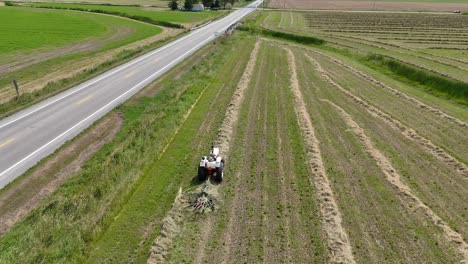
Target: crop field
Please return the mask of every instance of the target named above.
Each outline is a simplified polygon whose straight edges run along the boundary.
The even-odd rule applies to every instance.
[[[94,155],[76,172],[26,216],[0,237],[0,263],[18,261],[25,263],[381,263],[458,263],[468,260],[468,112],[466,105],[415,87],[415,83],[399,78],[362,60],[369,50],[466,83],[466,64],[465,43],[455,36],[467,34],[465,17],[395,14],[398,19],[366,14],[323,12],[274,12],[252,15],[251,20],[258,19],[258,25],[272,30],[326,39],[325,43],[300,44],[282,35],[267,35],[246,29],[251,21],[247,20],[243,29],[208,45],[116,110],[122,116],[121,127],[113,139]],[[212,144],[218,146],[227,163],[223,183],[199,182],[196,175],[200,157],[207,155]],[[215,204],[203,212],[193,205],[193,198],[200,193],[207,196]],[[432,36],[444,33],[450,43],[448,51],[424,33]],[[414,40],[408,33],[418,32],[423,40]],[[0,203],[5,192],[0,191]],[[381,39],[389,35],[395,39]]]
[[[363,0],[285,0],[271,0],[267,2],[270,8],[290,9],[323,10],[348,10],[371,11],[399,11],[428,12],[451,12],[455,10],[459,10],[464,12],[468,12],[468,4],[466,0],[379,0],[375,1]]]

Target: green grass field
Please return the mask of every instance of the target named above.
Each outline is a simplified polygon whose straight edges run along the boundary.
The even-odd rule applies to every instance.
[[[57,12],[44,12],[27,9],[5,7],[0,9],[0,39],[0,55],[11,52],[18,52],[29,51],[47,46],[59,46],[72,43],[76,43],[86,38],[97,36],[106,32],[107,28],[104,24],[75,13]]]
[[[0,57],[9,53],[21,54],[23,52],[33,52],[37,49],[48,48],[52,48],[84,42],[93,39],[106,38],[110,37],[117,32],[117,27],[125,28],[131,32],[121,39],[108,44],[107,48],[118,46],[162,32],[160,28],[143,24],[112,17],[57,10],[50,10],[10,7],[5,7],[0,9],[0,44]],[[15,24],[10,22],[15,20]]]
[[[29,5],[35,7],[48,7],[52,8],[75,9],[82,9],[97,12],[95,11],[116,12],[124,14],[128,16],[137,16],[149,18],[155,21],[165,21],[175,23],[192,23],[201,22],[212,19],[222,14],[222,12],[212,12],[208,11],[200,12],[188,12],[164,10],[158,8],[144,7],[118,6],[100,5],[73,4],[51,3],[34,3]]]
[[[80,3],[101,4],[123,5],[135,5],[154,6],[167,8],[167,0],[82,0],[54,0],[53,2],[58,3],[62,2],[69,3]],[[50,0],[37,0],[33,2],[51,2]],[[23,2],[21,0],[17,2]],[[26,2],[30,2],[28,1],[23,1]]]

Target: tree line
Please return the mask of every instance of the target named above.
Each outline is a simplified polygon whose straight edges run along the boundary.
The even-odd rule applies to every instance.
[[[237,2],[240,0],[189,0],[185,0],[183,6],[185,10],[192,10],[194,4],[202,3],[205,8],[219,8],[223,7],[225,9],[229,3],[231,7],[232,6]],[[168,4],[169,8],[173,10],[177,10],[179,7],[179,0],[171,0]]]

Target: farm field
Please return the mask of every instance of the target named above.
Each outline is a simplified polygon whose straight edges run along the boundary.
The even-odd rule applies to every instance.
[[[466,258],[466,203],[459,203],[467,194],[466,145],[456,150],[459,143],[466,140],[466,110],[460,125],[427,111],[385,90],[348,68],[347,64],[320,50],[268,40],[258,41],[258,54],[250,57],[254,62],[248,83],[240,82],[238,88],[246,85],[244,101],[238,110],[238,122],[233,128],[227,155],[229,163],[224,183],[211,192],[220,192],[223,200],[221,209],[216,213],[197,218],[189,213],[181,222],[180,230],[171,235],[172,227],[154,244],[152,254],[155,260],[171,263],[192,262],[196,263],[273,262],[311,263],[342,260],[346,262],[367,263],[398,262],[456,262]],[[450,150],[443,154],[453,158],[452,162],[448,162],[429,146]],[[172,243],[160,243],[169,237]],[[456,139],[451,144],[445,141],[450,138]]]
[[[261,25],[266,28],[298,34],[317,36],[327,41],[330,46],[364,56],[371,54],[383,55],[460,81],[468,82],[468,31],[468,16],[452,15],[418,14],[364,13],[348,12],[268,12],[263,18]]]
[[[402,0],[379,0],[375,1],[361,0],[331,0],[333,1],[321,0],[272,0],[268,2],[268,7],[272,8],[287,9],[297,9],[320,10],[349,10],[372,11],[391,11],[434,12],[451,12],[455,10],[459,10],[463,12],[468,12],[468,2],[465,0]]]
[[[468,165],[468,109],[465,105],[417,88],[415,84],[358,60],[374,52],[466,82],[466,60],[464,37],[467,21],[460,16],[397,14],[398,20],[372,13],[302,12],[272,11],[252,16],[263,28],[326,39],[325,44],[303,45],[280,37],[260,36],[247,30],[238,31],[207,46],[114,111],[121,117],[121,127],[113,139],[66,179],[63,184],[0,238],[0,262],[131,263],[457,263],[468,260]],[[218,146],[227,162],[223,183],[199,182],[196,175],[200,157],[207,155],[212,144]],[[203,212],[194,207],[192,197],[204,192],[216,204]],[[444,45],[432,39],[436,34],[446,34],[449,49],[440,49]],[[8,191],[0,191],[0,220],[2,215],[2,196]],[[409,34],[415,33],[425,40],[414,40]]]
[[[166,8],[167,6],[167,1],[165,0],[84,0],[86,1],[78,0],[55,0],[52,2],[57,3],[76,3],[81,4],[85,3],[94,4],[102,4],[123,5],[131,5],[152,6],[162,7]],[[49,3],[52,1],[48,0],[36,0],[32,1],[24,0],[20,0],[15,2],[26,2],[24,3],[33,2],[44,2]]]
[[[164,9],[151,7],[143,7],[121,6],[99,5],[77,4],[46,3],[33,3],[24,5],[35,7],[47,7],[51,8],[74,9],[80,9],[92,11],[98,11],[117,12],[125,14],[129,16],[137,16],[149,18],[156,21],[164,21],[176,23],[188,24],[197,23],[209,20],[219,16],[223,13],[223,11],[219,12],[208,11],[200,12],[169,11],[166,5]]]

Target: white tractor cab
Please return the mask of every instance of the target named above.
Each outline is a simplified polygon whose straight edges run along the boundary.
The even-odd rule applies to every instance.
[[[218,182],[222,182],[223,178],[223,173],[225,161],[219,155],[219,148],[212,146],[209,157],[203,156],[201,159],[198,170],[198,178],[200,181],[204,181],[210,178]]]

